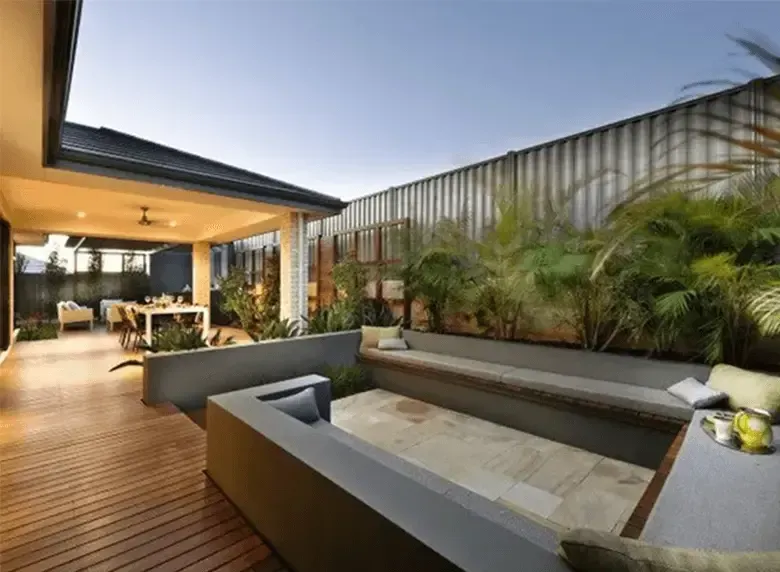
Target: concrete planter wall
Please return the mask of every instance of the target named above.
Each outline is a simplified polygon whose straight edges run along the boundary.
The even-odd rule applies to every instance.
[[[350,365],[355,363],[360,341],[360,330],[264,341],[255,343],[161,354],[147,354],[144,359],[143,401],[148,404],[170,402],[185,410],[204,408],[208,396],[292,378],[317,372],[326,366]]]

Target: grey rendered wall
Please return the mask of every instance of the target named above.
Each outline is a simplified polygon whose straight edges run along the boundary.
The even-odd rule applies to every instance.
[[[295,338],[181,352],[146,355],[144,369],[143,400],[148,404],[170,402],[185,410],[204,408],[208,396],[319,372],[326,365],[349,365],[355,363],[360,341],[360,331],[350,331],[328,334],[305,336]]]
[[[374,382],[379,388],[431,403],[476,417],[606,456],[656,470],[674,438],[673,434],[627,424],[612,420],[548,406],[469,386],[371,364],[369,368]]]
[[[776,79],[748,84],[519,151],[510,151],[504,155],[398,186],[352,201],[341,214],[309,223],[308,236],[324,236],[373,224],[407,218],[416,224],[430,225],[442,219],[468,214],[473,237],[479,236],[483,228],[491,224],[494,216],[493,198],[497,188],[502,188],[532,205],[538,214],[546,210],[552,205],[561,206],[566,195],[578,190],[567,206],[570,219],[580,225],[599,225],[609,209],[626,197],[630,187],[640,181],[663,176],[671,168],[685,165],[717,162],[735,153],[726,143],[698,135],[705,130],[727,133],[724,122],[710,119],[713,115],[732,118],[730,136],[746,137],[749,132],[738,124],[755,122],[777,128],[779,110],[768,107],[774,100],[765,96],[771,86],[777,86]],[[278,237],[269,232],[237,242],[236,247],[239,252],[278,243]],[[764,113],[752,113],[745,108],[763,108],[769,109]],[[696,177],[702,173],[690,172],[686,177]]]
[[[231,393],[210,398],[207,411],[207,473],[291,568],[299,572],[341,571],[348,572],[449,571],[488,572],[564,572],[568,569],[555,553],[525,539],[362,453],[251,398]]]
[[[709,379],[710,367],[698,364],[672,362],[572,349],[558,348],[534,344],[500,341],[473,337],[426,333],[405,330],[403,334],[411,348],[423,351],[562,374],[647,387],[655,389],[664,389],[688,377],[693,377],[703,382]]]

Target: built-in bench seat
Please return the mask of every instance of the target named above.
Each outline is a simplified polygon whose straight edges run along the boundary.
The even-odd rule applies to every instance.
[[[641,540],[654,544],[707,550],[736,551],[780,551],[780,454],[764,455],[753,455],[737,452],[717,444],[701,430],[700,421],[708,412],[698,410],[694,415],[673,465],[640,536]],[[780,448],[780,426],[775,426],[775,445]]]
[[[710,368],[699,364],[667,362],[628,356],[469,337],[406,331],[402,334],[410,349],[397,351],[361,349],[360,360],[369,369],[378,387],[563,443],[656,470],[681,426],[692,419],[693,410],[665,390],[688,376],[704,382],[709,378]]]
[[[469,377],[508,388],[530,390],[555,397],[578,400],[582,404],[591,403],[598,406],[610,406],[639,413],[685,422],[691,419],[693,412],[691,408],[664,390],[525,368],[520,368],[488,362],[416,350],[398,351],[385,351],[374,349],[364,349],[361,354],[366,358],[398,364],[404,364]]]

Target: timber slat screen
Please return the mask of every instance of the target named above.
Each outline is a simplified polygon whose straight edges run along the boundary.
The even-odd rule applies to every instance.
[[[339,232],[326,236],[309,237],[308,242],[308,252],[309,284],[314,286],[314,291],[309,294],[310,307],[315,308],[330,304],[335,296],[335,286],[331,277],[333,266],[349,255],[354,255],[358,261],[369,267],[370,282],[374,285],[374,297],[383,298],[382,284],[377,271],[381,266],[391,265],[400,261],[400,238],[409,225],[409,219],[398,219]],[[279,255],[279,246],[275,244],[268,244],[254,249],[236,253],[235,265],[244,269],[249,283],[258,284],[265,279],[270,257]]]
[[[55,340],[17,344],[0,371],[1,422],[0,427],[0,570],[6,572],[74,571],[208,571],[282,570],[280,562],[203,472],[205,467],[205,432],[174,407],[148,407],[141,402],[140,372],[108,373],[109,367],[130,356],[122,351],[115,335],[73,332]]]

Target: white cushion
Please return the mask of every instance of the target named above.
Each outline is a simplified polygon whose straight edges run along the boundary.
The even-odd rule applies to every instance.
[[[402,338],[387,338],[383,339],[379,339],[377,343],[377,348],[380,350],[391,350],[395,351],[402,350],[407,350],[408,348],[407,342]]]
[[[713,390],[692,377],[689,377],[667,388],[667,391],[672,395],[683,401],[695,409],[706,408],[726,399],[728,397],[725,392]]]
[[[67,309],[72,310],[76,310],[80,309],[80,308],[77,303],[76,303],[73,301],[67,301],[66,304]]]

